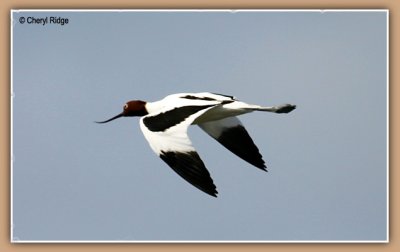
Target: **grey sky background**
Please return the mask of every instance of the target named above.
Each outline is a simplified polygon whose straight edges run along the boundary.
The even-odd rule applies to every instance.
[[[386,12],[122,12],[24,12],[12,12],[13,52],[13,173],[12,240],[110,240],[114,241],[197,240],[293,241],[298,240],[387,240],[387,99]],[[297,109],[289,114],[251,113],[240,117],[266,161],[268,173],[263,172],[238,158],[194,125],[188,130],[191,139],[211,174],[219,192],[218,199],[208,196],[184,181],[153,153],[139,129],[138,118],[124,118],[102,125],[93,123],[120,113],[125,102],[134,99],[156,101],[171,93],[208,91],[232,95],[245,102],[269,106],[284,103],[297,104]],[[45,18],[51,16],[69,18],[69,24],[20,24],[19,17]]]

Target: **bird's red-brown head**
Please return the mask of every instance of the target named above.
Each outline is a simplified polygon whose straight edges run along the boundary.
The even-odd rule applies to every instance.
[[[146,102],[139,100],[133,100],[126,103],[123,108],[123,111],[119,114],[109,119],[104,121],[96,122],[97,123],[106,123],[116,119],[120,117],[124,117],[143,116],[148,114],[148,113],[145,106],[146,104]]]

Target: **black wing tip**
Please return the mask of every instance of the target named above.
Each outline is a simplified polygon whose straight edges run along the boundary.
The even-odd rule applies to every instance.
[[[245,161],[254,166],[262,170],[266,170],[266,166],[262,156],[259,151],[258,147],[255,144],[246,130],[243,125],[237,125],[237,126],[226,128],[216,140],[224,146],[233,153]]]
[[[267,168],[265,164],[265,163],[260,164],[262,165],[256,164],[258,165],[254,164],[251,164],[258,168],[266,172],[268,172]]]
[[[160,158],[165,162],[180,176],[185,180],[195,187],[203,192],[217,198],[218,191],[217,193],[216,187],[209,173],[198,155],[195,151],[184,152],[166,151],[161,151]]]
[[[218,197],[218,190],[217,192],[216,187],[214,183],[208,185],[198,186],[191,183],[192,185],[201,191],[207,194],[216,198]]]
[[[215,197],[216,198],[219,196],[217,194],[219,193],[216,191],[212,192],[205,192],[211,196]]]

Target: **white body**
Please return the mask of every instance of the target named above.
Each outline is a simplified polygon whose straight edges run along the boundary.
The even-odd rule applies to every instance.
[[[196,124],[212,137],[218,141],[228,149],[241,158],[259,168],[265,170],[266,166],[258,149],[245,129],[238,118],[236,116],[254,111],[265,111],[279,113],[288,113],[296,107],[289,104],[271,107],[265,107],[249,104],[236,100],[234,97],[204,92],[202,93],[182,93],[170,95],[159,101],[146,103],[145,108],[148,113],[140,119],[140,127],[145,137],[153,151],[163,159],[173,170],[190,183],[201,190],[215,197],[217,192],[210,175],[204,165],[192,144],[187,134],[187,130],[190,125]]]

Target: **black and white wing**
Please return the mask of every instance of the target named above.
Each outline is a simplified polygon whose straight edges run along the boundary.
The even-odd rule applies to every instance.
[[[199,125],[203,130],[229,150],[236,155],[249,163],[263,170],[266,170],[265,162],[262,158],[262,156],[259,152],[259,150],[244,127],[240,121],[237,117],[230,117],[224,119],[203,123]]]
[[[155,114],[150,114],[141,118],[140,123],[140,127],[147,141],[155,153],[172,168],[175,172],[192,185],[206,193],[215,197],[217,196],[217,191],[210,174],[193,146],[187,134],[187,129],[197,117],[216,105],[214,101],[213,103],[194,106],[190,105],[167,109],[163,112]]]

